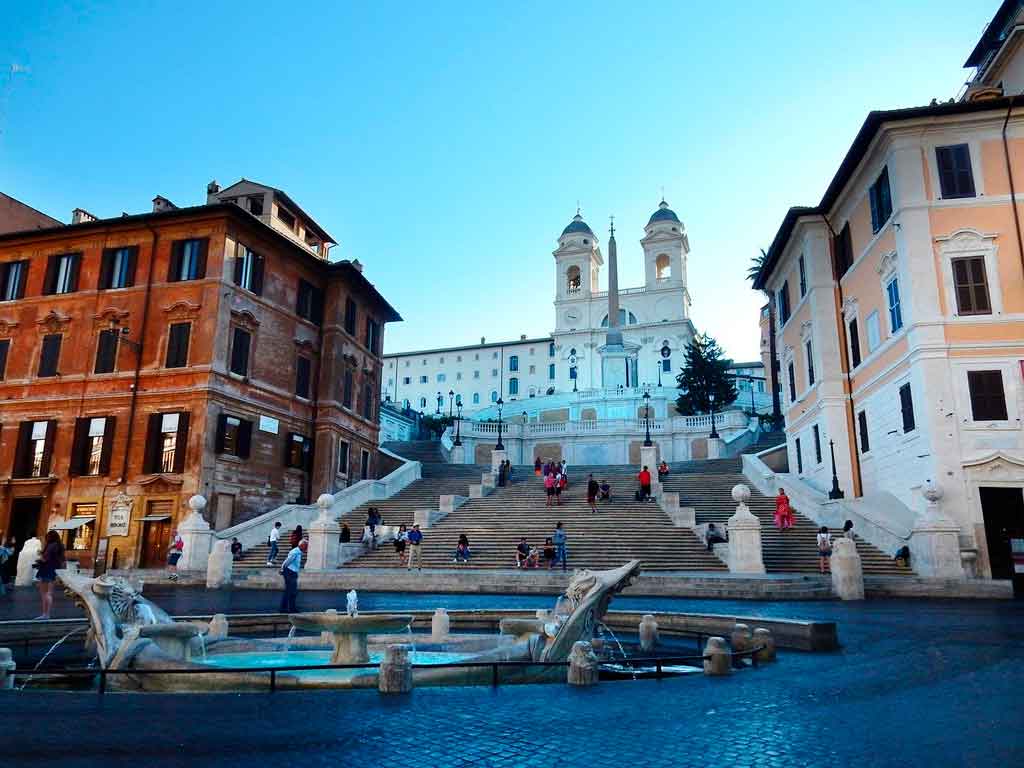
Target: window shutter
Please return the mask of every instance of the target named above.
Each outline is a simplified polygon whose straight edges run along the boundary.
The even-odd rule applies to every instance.
[[[195,279],[201,279],[206,276],[207,256],[208,252],[209,238],[205,238],[200,241],[198,262],[196,272]]]
[[[116,366],[117,335],[119,331],[113,330],[105,330],[100,332],[98,338],[96,362],[94,369],[94,373],[109,373],[114,371]]]
[[[54,444],[56,435],[57,424],[56,420],[48,420],[47,425],[42,457],[41,468],[41,476],[45,477],[50,474]]]
[[[296,393],[299,397],[308,398],[310,393],[310,372],[311,364],[309,359],[302,356],[298,356],[296,366]]]
[[[33,421],[20,422],[16,446],[14,466],[12,474],[16,477],[27,477],[29,473],[29,447],[33,426]]]
[[[261,296],[263,288],[265,260],[263,256],[257,255],[254,259],[252,270],[252,284],[251,289],[254,294]]]
[[[244,259],[241,257],[242,246],[236,243],[236,254],[234,259],[233,272],[233,281],[235,285],[241,286],[242,284]]]
[[[104,429],[104,433],[100,459],[99,474],[104,476],[109,475],[114,436],[116,425],[116,417],[112,416],[107,416],[105,422]]]
[[[111,288],[112,284],[112,272],[114,259],[115,249],[104,249],[102,253],[101,262],[101,266],[98,285],[98,289],[103,290]]]
[[[57,273],[57,255],[48,256],[46,272],[44,278],[43,293],[49,295],[54,293]]]
[[[172,243],[171,254],[169,262],[168,275],[167,280],[169,282],[180,281],[181,266],[184,241],[177,241]]]
[[[84,474],[86,445],[86,440],[88,435],[90,418],[76,418],[75,422],[69,467],[69,474],[75,476]]]
[[[225,436],[227,415],[224,413],[220,413],[217,418],[215,441],[215,452],[221,455],[224,451],[224,440]]]
[[[0,382],[6,377],[6,368],[10,346],[10,339],[0,340]]]
[[[179,473],[183,472],[185,468],[190,412],[181,412],[179,415],[178,427],[175,445],[174,472]]]
[[[304,438],[303,451],[303,469],[308,472],[312,470],[313,462],[314,447],[313,438]]]
[[[159,460],[160,456],[160,431],[162,414],[158,413],[149,414],[145,446],[144,467],[144,473],[156,473],[159,469],[160,464]]]
[[[78,282],[81,264],[82,254],[78,253],[79,254],[72,254],[70,258],[69,277],[69,288],[68,292],[76,292],[78,289]]]
[[[233,328],[230,364],[230,369],[232,373],[243,376],[248,374],[250,339],[250,334],[242,328]]]
[[[60,334],[45,335],[43,339],[38,372],[38,376],[43,377],[49,377],[57,374],[58,365],[62,338]]]
[[[245,420],[241,420],[238,430],[237,444],[238,458],[249,459],[251,450],[251,441],[253,422]]]
[[[319,288],[314,288],[312,294],[311,321],[320,326],[323,321],[324,301],[323,293]]]
[[[138,257],[139,246],[133,246],[128,249],[126,274],[127,278],[126,287],[135,285],[135,275]]]

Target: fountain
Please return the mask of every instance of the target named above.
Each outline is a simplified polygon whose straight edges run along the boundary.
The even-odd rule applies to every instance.
[[[333,650],[330,660],[330,664],[364,664],[369,662],[367,635],[402,632],[409,628],[414,618],[410,615],[346,615],[324,612],[307,613],[294,614],[289,617],[294,628],[301,630],[319,632],[327,631],[332,638]]]

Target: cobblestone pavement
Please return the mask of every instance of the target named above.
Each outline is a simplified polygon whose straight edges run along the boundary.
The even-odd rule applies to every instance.
[[[587,766],[985,766],[1020,765],[1024,739],[1021,693],[1024,681],[1024,606],[1009,602],[760,603],[624,598],[613,607],[727,612],[837,620],[844,648],[831,654],[781,653],[779,663],[716,680],[697,676],[656,681],[604,682],[592,689],[576,690],[563,685],[420,689],[405,697],[382,697],[373,691],[189,696],[27,692],[5,696],[3,754],[5,764],[79,766],[132,763],[149,766],[241,765],[364,766]],[[530,604],[537,598],[465,596],[465,605]],[[421,607],[425,598],[395,598],[396,606]]]

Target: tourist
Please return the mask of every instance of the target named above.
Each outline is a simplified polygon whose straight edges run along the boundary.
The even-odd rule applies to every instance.
[[[516,548],[516,568],[524,568],[528,565],[531,549],[525,537],[522,537]]]
[[[775,510],[774,519],[776,527],[781,530],[793,527],[793,513],[789,498],[786,494],[783,488],[780,487],[779,492],[775,500],[776,505]]]
[[[423,537],[419,524],[414,524],[413,529],[408,532],[408,537],[409,553],[407,561],[407,569],[410,571],[415,563],[419,571],[422,571],[421,548]]]
[[[596,501],[600,488],[598,483],[591,474],[589,477],[587,488],[587,503],[595,514],[597,513]]]
[[[400,565],[404,564],[408,540],[408,532],[406,524],[401,524],[397,533],[393,541],[394,550],[398,557]]]
[[[242,555],[243,549],[242,544],[238,541],[237,537],[233,537],[230,547],[231,554],[234,561],[240,560]]]
[[[652,478],[647,465],[644,465],[637,477],[640,486],[638,491],[637,500],[642,502],[647,501],[651,493],[651,484]]]
[[[548,461],[543,464],[542,473],[545,478],[552,474],[552,466],[550,461]]]
[[[279,542],[282,523],[278,520],[271,530],[269,536],[269,546],[270,548],[267,562],[266,563],[267,566],[273,566],[279,550]]]
[[[556,550],[556,560],[561,563],[564,572],[567,568],[566,539],[566,534],[563,527],[563,524],[560,520],[556,525],[552,540]]]
[[[340,534],[339,539],[339,543],[343,544],[347,544],[351,542],[351,530],[347,524],[348,523],[343,523]]]
[[[297,546],[301,541],[303,539],[304,533],[303,529],[301,525],[297,525],[290,535],[289,543],[291,549]]]
[[[45,538],[45,546],[35,566],[37,570],[37,587],[41,598],[42,612],[36,619],[49,619],[53,602],[53,588],[57,570],[66,568],[64,549],[58,533],[54,530],[49,530]]]
[[[505,462],[504,460],[499,463],[497,481],[498,487],[504,487],[506,483],[507,471]]]
[[[459,537],[455,554],[454,562],[459,563],[469,563],[471,554],[469,546],[468,537],[463,532]]]
[[[902,545],[896,552],[894,556],[894,560],[897,565],[909,567],[910,557],[910,551],[908,546]]]
[[[669,466],[663,459],[657,469],[658,473],[659,481],[661,481],[669,475]]]
[[[546,498],[546,506],[549,507],[552,505],[552,500],[555,494],[555,476],[549,472],[544,475],[544,483]]]
[[[283,563],[280,572],[284,581],[284,589],[279,608],[279,613],[297,613],[296,603],[298,591],[298,578],[302,563],[302,557],[308,548],[308,542],[301,538],[297,545],[290,550]]]
[[[0,544],[0,597],[6,594],[7,571],[6,566],[7,562],[13,557],[14,553],[13,546],[7,546],[11,543],[9,539],[7,544]]]
[[[0,565],[0,579],[13,587],[16,577],[18,547],[16,538],[12,536],[7,538],[4,546],[10,553],[5,564]]]
[[[829,559],[832,553],[832,543],[831,536],[826,526],[821,526],[816,537],[816,543],[818,552],[819,566],[819,570],[822,575],[828,573]]]
[[[705,542],[708,552],[712,551],[714,544],[727,542],[727,534],[715,523],[709,523],[705,533]]]
[[[167,560],[169,579],[173,582],[178,581],[177,565],[182,555],[184,546],[184,542],[177,530],[172,532],[170,545],[168,549]]]
[[[604,501],[611,501],[611,490],[610,485],[607,480],[603,480],[600,485],[600,493],[599,500]]]
[[[534,466],[535,476],[541,477],[542,472],[542,463],[539,456],[535,458]]]
[[[847,519],[844,524],[843,529],[843,535],[845,538],[854,539],[853,529],[854,525],[851,520]]]
[[[371,549],[376,549],[376,529],[381,523],[381,515],[376,507],[369,507],[367,517],[366,526],[369,530],[369,544]]]
[[[505,460],[506,468],[506,480],[509,485],[513,484],[512,483],[513,473],[513,467],[510,460]]]
[[[538,568],[541,554],[539,548],[531,547],[527,559],[526,568]]]
[[[566,485],[565,476],[559,472],[554,475],[554,489],[556,505],[561,505],[561,494]]]
[[[543,551],[543,557],[547,564],[548,571],[552,569],[557,559],[557,551],[555,545],[554,547],[552,536],[545,539]]]

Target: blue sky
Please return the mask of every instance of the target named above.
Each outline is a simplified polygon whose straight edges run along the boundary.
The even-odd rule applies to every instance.
[[[868,110],[918,105],[954,96],[969,73],[960,67],[998,5],[997,0],[917,0],[849,2],[555,4],[355,3],[22,3],[0,0],[0,189],[64,221],[79,206],[103,217],[145,211],[156,193],[183,205],[203,203],[209,179],[228,184],[243,176],[282,187],[341,241],[332,258],[359,258],[370,278],[406,319],[386,329],[386,352],[548,333],[553,328],[554,248],[579,199],[585,217],[604,243],[609,214],[616,215],[622,287],[643,283],[639,237],[662,192],[687,227],[690,239],[689,284],[697,328],[711,332],[735,358],[756,358],[758,297],[742,279],[750,258],[771,239],[787,206],[817,202]]]

